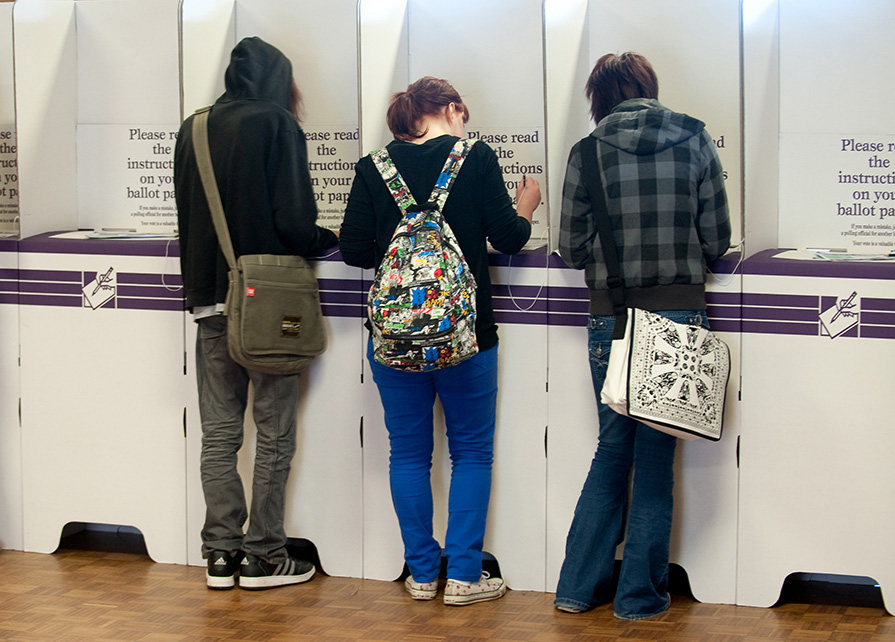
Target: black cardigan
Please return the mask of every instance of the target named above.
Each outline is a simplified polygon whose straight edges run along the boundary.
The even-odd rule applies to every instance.
[[[486,350],[497,344],[497,327],[494,320],[488,260],[487,241],[495,250],[508,254],[515,254],[523,248],[531,233],[531,223],[517,215],[507,191],[503,175],[495,153],[486,143],[478,142],[472,148],[457,178],[444,208],[445,219],[453,230],[477,283],[476,305],[477,309],[476,332],[480,350]],[[363,268],[374,268],[378,266],[401,217],[399,210],[369,155],[358,162],[340,233],[339,244],[343,259],[347,264]],[[457,137],[443,135],[420,144],[394,140],[386,147],[417,202],[422,203],[426,201],[450,151]]]

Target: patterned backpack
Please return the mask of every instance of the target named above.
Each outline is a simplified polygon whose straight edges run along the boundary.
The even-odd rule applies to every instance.
[[[401,211],[402,216],[376,274],[368,296],[368,315],[371,323],[375,360],[384,365],[405,371],[427,371],[455,365],[478,352],[475,330],[475,280],[450,227],[444,219],[442,211],[454,181],[475,140],[457,141],[449,155],[427,202],[418,206],[385,147],[370,154],[374,163]]]

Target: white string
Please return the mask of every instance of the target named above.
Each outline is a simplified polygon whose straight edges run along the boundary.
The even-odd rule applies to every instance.
[[[542,234],[538,240],[545,242],[542,246],[545,251],[545,263],[544,278],[530,305],[524,308],[518,304],[512,290],[512,285],[508,283],[509,298],[518,311],[530,311],[541,297],[542,292],[547,283],[549,272],[549,262],[550,252],[546,248],[548,227],[544,225]],[[508,264],[507,268],[510,273],[512,269],[512,261],[513,255],[509,255]],[[511,283],[512,279],[508,277],[508,281]]]
[[[320,259],[325,259],[334,256],[339,250],[338,242],[334,247],[334,249],[328,254],[323,255],[317,258]]]
[[[707,272],[713,276],[717,285],[724,287],[728,286],[736,277],[738,271],[744,260],[744,242],[741,240],[735,248],[739,253],[739,258],[731,273],[722,278],[717,274],[707,268]]]
[[[170,292],[175,292],[179,291],[183,289],[182,282],[180,286],[173,287],[169,287],[165,280],[166,274],[166,270],[167,269],[163,268],[162,279],[162,284],[165,289]],[[165,254],[165,263],[167,264],[168,260],[172,258],[169,253],[170,245],[174,239],[169,239],[166,243]]]

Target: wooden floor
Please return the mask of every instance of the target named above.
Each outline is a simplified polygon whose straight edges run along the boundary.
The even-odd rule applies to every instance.
[[[648,620],[632,622],[615,619],[608,605],[577,616],[554,611],[551,594],[510,590],[502,600],[463,607],[446,607],[440,602],[412,602],[400,583],[318,576],[306,584],[258,592],[206,590],[203,568],[153,563],[146,555],[63,549],[53,555],[0,551],[0,640],[33,641],[262,642],[305,641],[326,642],[361,641],[459,642],[504,641],[556,642],[663,641],[764,642],[771,639],[797,642],[895,642],[895,619],[877,607],[788,603],[769,609],[701,604],[675,593],[669,612]]]

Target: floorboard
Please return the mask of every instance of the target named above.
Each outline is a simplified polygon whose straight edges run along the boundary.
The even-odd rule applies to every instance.
[[[401,583],[320,576],[306,584],[256,592],[239,590],[213,591],[204,588],[204,568],[153,563],[146,555],[70,548],[49,555],[7,551],[0,552],[0,640],[32,641],[249,642],[361,642],[365,641],[454,642],[510,641],[541,642],[609,642],[613,641],[722,642],[895,642],[895,620],[880,607],[789,602],[767,609],[697,603],[686,595],[673,594],[670,611],[651,619],[633,622],[614,619],[610,604],[581,615],[563,614],[552,609],[552,594],[512,590],[501,600],[462,607],[446,607],[440,601],[416,602],[408,598]]]

